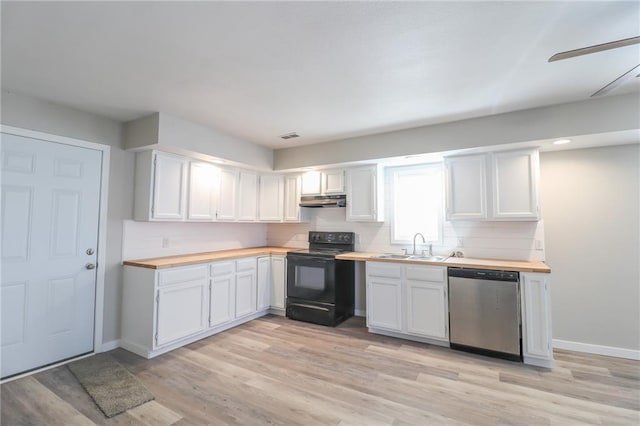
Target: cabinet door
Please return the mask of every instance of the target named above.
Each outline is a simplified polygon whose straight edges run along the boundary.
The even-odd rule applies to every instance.
[[[220,176],[219,193],[217,207],[217,214],[216,216],[217,220],[236,220],[236,208],[237,202],[236,195],[237,191],[238,173],[236,170],[230,169],[220,169]]]
[[[235,318],[235,274],[228,274],[226,275],[214,276],[211,280],[210,304],[209,325],[211,327],[231,321]]]
[[[283,217],[284,199],[284,188],[283,177],[280,175],[261,175],[259,182],[259,220],[264,221],[282,221]]]
[[[212,164],[203,162],[190,162],[189,177],[188,206],[188,220],[197,220],[210,221],[215,220],[217,195],[219,184],[219,177],[218,168]]]
[[[538,220],[539,216],[538,203],[538,188],[539,164],[538,151],[534,149],[493,153],[491,157],[492,169],[492,218],[510,220]]]
[[[486,193],[486,156],[483,154],[479,155],[475,155],[445,158],[446,176],[446,212],[447,220],[479,220],[487,218]]]
[[[378,170],[377,166],[368,166],[359,168],[347,170],[347,221],[379,221],[378,201]]]
[[[320,172],[313,171],[309,171],[302,175],[302,180],[301,195],[320,195],[322,191],[322,176]]]
[[[271,259],[268,255],[263,257],[258,257],[257,278],[257,310],[260,311],[266,309],[270,306],[271,282]]]
[[[256,269],[240,272],[236,273],[236,303],[235,316],[237,318],[256,312],[257,306],[256,302],[257,294]]]
[[[401,303],[401,279],[397,279],[371,276],[367,276],[367,326],[373,328],[381,328],[394,331],[402,331],[402,321],[401,316],[402,312]]]
[[[258,181],[258,177],[256,173],[247,171],[240,171],[239,176],[239,189],[238,196],[239,194],[238,211],[238,220],[245,221],[257,221]]]
[[[187,160],[182,157],[161,153],[156,153],[154,161],[154,177],[152,215],[152,219],[177,220],[184,220],[185,216],[186,180]]]
[[[442,340],[448,340],[448,330],[447,323],[448,315],[447,296],[445,287],[445,283],[439,283],[426,281],[406,280],[407,333]]]
[[[163,286],[157,290],[157,314],[155,346],[161,346],[204,330],[207,328],[208,305],[207,300],[208,282],[206,278],[183,283]]]
[[[300,208],[299,206],[301,194],[301,176],[285,176],[285,183],[284,220],[286,222],[300,222]]]
[[[286,287],[286,257],[284,256],[273,255],[271,258],[271,268],[270,307],[278,309],[285,309]]]
[[[341,169],[339,170],[330,170],[322,172],[322,192],[325,194],[341,194],[345,193],[345,188],[344,179],[345,171]]]
[[[533,273],[521,273],[521,294],[523,341],[523,355],[526,357],[531,357],[549,360],[553,360],[551,329],[551,316],[549,290],[549,274]]]

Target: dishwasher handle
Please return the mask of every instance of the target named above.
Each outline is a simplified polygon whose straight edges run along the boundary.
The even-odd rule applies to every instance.
[[[510,282],[519,282],[519,273],[514,271],[505,271],[481,269],[459,268],[448,267],[448,276],[451,277],[467,278],[481,280],[501,281]]]

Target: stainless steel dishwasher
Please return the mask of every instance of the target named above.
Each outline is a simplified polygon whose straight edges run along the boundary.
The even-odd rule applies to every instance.
[[[458,268],[448,268],[449,288],[450,343],[452,348],[485,354],[518,361],[522,361],[521,346],[521,334],[519,280],[519,272]]]

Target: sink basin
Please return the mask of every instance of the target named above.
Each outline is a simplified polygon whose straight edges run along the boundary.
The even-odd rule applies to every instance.
[[[376,258],[385,259],[407,259],[411,257],[410,255],[400,254],[380,254],[382,255],[377,255]]]
[[[415,255],[413,256],[409,256],[408,259],[411,260],[430,261],[434,262],[443,261],[447,258],[443,256],[425,256]]]

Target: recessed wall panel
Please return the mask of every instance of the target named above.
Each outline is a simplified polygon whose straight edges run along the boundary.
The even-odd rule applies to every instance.
[[[77,252],[79,225],[79,216],[81,197],[81,192],[73,191],[54,190],[52,196],[52,210],[51,215],[52,219],[51,234],[51,248],[50,252],[52,257],[59,257],[74,256]]]
[[[32,195],[33,191],[31,187],[9,186],[2,186],[0,203],[1,201],[2,206],[1,211],[1,238],[2,262],[24,262],[28,260],[29,256],[31,227],[32,219]]]
[[[1,343],[2,347],[18,344],[24,342],[24,335],[27,307],[27,281],[12,283],[4,283],[0,290],[1,294],[1,311],[0,315],[1,325]]]

